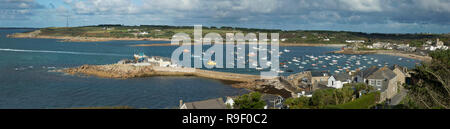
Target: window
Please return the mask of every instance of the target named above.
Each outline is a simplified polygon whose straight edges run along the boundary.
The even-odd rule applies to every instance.
[[[381,86],[382,81],[380,80],[376,80],[376,86]]]
[[[369,85],[375,86],[375,81],[373,80],[369,80]]]

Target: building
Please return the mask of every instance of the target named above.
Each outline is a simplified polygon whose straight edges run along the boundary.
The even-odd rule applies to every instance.
[[[372,44],[372,48],[381,49],[379,48],[384,48],[384,43],[380,42],[379,42]]]
[[[235,103],[233,98],[237,98],[235,97],[227,97],[227,98],[225,102],[225,106],[226,104],[229,108],[233,109],[234,107],[234,103]]]
[[[374,86],[375,89],[381,92],[380,99],[380,101],[385,101],[383,100],[389,99],[396,95],[398,91],[398,77],[395,73],[395,72],[390,69],[386,67],[384,67],[377,70],[377,71],[368,76],[367,80],[369,81],[368,85]]]
[[[339,73],[341,74],[332,75],[332,76],[328,78],[328,85],[326,86],[330,87],[337,88],[337,89],[342,88],[344,84],[351,83],[352,81],[352,79],[350,75],[346,73]]]
[[[438,37],[436,43],[436,47],[440,47],[439,48],[444,46],[444,42],[440,41]]]
[[[185,103],[184,104],[182,100],[180,100],[180,104],[179,109],[227,109],[227,107],[224,102],[222,98],[215,98],[217,99],[212,99],[200,101]]]
[[[139,35],[146,35],[150,33],[147,32],[140,32]]]
[[[354,82],[359,83],[366,83],[367,85],[368,81],[367,78],[379,69],[375,66],[374,66],[372,67],[371,67],[367,69],[360,71],[358,71],[355,75]]]
[[[344,42],[349,43],[365,43],[365,41],[363,40],[347,40]]]
[[[161,67],[174,67],[178,66],[176,64],[172,64],[171,59],[162,57],[150,57],[152,58],[148,58],[147,61],[151,63],[155,63],[159,65]]]
[[[330,74],[326,71],[311,71],[311,81],[312,85],[318,85],[319,82],[324,82],[328,81],[328,79],[330,76]]]
[[[278,95],[266,94],[265,94],[260,98],[267,103],[266,104],[264,107],[264,109],[279,109],[283,108],[283,104],[284,98]]]

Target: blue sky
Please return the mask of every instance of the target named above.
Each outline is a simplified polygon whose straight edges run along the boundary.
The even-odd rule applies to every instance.
[[[288,30],[336,30],[366,32],[397,33],[450,33],[450,0],[227,0],[112,0],[0,0],[0,27],[45,27],[66,26],[66,17],[69,16],[71,26],[77,26],[103,24],[115,24],[136,25],[147,24],[170,25],[193,25],[200,24],[206,26],[226,26],[281,29]]]

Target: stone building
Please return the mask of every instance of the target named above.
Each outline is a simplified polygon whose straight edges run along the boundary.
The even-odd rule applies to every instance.
[[[385,101],[383,100],[389,99],[395,96],[398,92],[398,77],[395,72],[390,69],[386,67],[382,67],[372,74],[367,78],[368,82],[369,82],[368,85],[374,86],[375,89],[381,92],[380,97],[380,101]]]

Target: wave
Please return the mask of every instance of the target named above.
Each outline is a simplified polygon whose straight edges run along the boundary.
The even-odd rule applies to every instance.
[[[19,52],[25,52],[42,53],[52,53],[63,54],[67,54],[84,55],[93,55],[110,56],[130,56],[128,55],[117,54],[105,53],[97,53],[81,52],[64,51],[58,51],[42,50],[31,50],[15,49],[8,49],[0,48],[0,51],[4,51]]]

